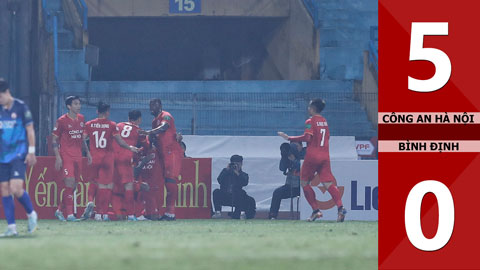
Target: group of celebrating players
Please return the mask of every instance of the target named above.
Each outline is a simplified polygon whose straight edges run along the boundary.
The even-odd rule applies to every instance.
[[[175,122],[171,114],[162,110],[161,99],[151,99],[150,104],[150,111],[154,117],[151,130],[142,130],[139,126],[142,120],[141,112],[137,110],[129,111],[128,121],[117,124],[109,119],[110,106],[100,101],[97,108],[98,118],[85,122],[84,116],[80,114],[81,102],[79,96],[68,96],[64,102],[69,111],[57,120],[53,133],[52,144],[56,159],[55,168],[62,173],[65,185],[60,204],[54,215],[61,221],[74,221],[90,219],[95,211],[94,219],[98,221],[110,221],[109,208],[112,203],[115,217],[134,221],[146,218],[169,221],[175,220],[175,205],[178,195],[178,182],[185,150],[181,145],[182,136],[176,132]],[[34,211],[29,195],[23,188],[26,165],[34,166],[36,162],[35,151],[35,135],[32,115],[28,107],[23,101],[13,98],[10,92],[8,83],[0,78],[0,138],[2,142],[0,146],[0,183],[3,208],[8,225],[7,230],[0,237],[19,235],[16,230],[13,198],[15,197],[25,209],[28,219],[28,232],[33,233],[37,227],[38,214]],[[308,221],[313,221],[323,216],[310,183],[316,176],[330,194],[338,207],[338,221],[343,222],[347,212],[343,206],[342,197],[330,168],[329,147],[329,129],[326,119],[320,114],[326,105],[322,99],[313,99],[307,108],[312,117],[307,120],[304,134],[300,136],[289,136],[282,132],[277,132],[280,137],[293,142],[307,142],[307,152],[300,173],[300,180],[305,196],[313,211]],[[74,193],[83,168],[83,151],[87,158],[88,174],[83,176],[90,183],[88,187],[88,202],[82,216],[78,220],[74,214]],[[160,217],[160,191],[165,187],[167,192],[165,213]]]
[[[53,133],[52,146],[56,157],[55,166],[56,170],[61,170],[64,177],[65,189],[62,195],[61,202],[54,215],[61,221],[76,221],[89,219],[95,212],[94,219],[98,221],[107,221],[111,220],[109,208],[112,203],[115,218],[133,221],[145,219],[144,213],[151,219],[170,221],[175,220],[175,204],[178,194],[177,182],[181,171],[181,167],[184,150],[180,145],[181,135],[177,134],[174,119],[170,113],[162,110],[162,104],[160,99],[151,99],[150,104],[150,110],[154,118],[151,130],[142,130],[139,126],[142,120],[141,111],[133,110],[129,112],[127,122],[116,123],[109,120],[110,106],[100,101],[97,108],[98,118],[85,122],[84,116],[80,114],[81,102],[79,96],[68,96],[64,102],[69,111],[57,120]],[[74,213],[74,191],[81,174],[83,165],[83,152],[87,158],[88,174],[81,177],[89,181],[88,190],[88,202],[82,215],[78,220]],[[159,212],[160,204],[160,191],[163,187],[163,182],[167,190],[166,203],[166,211],[161,217]]]
[[[150,218],[169,221],[175,220],[175,204],[178,194],[177,182],[179,179],[184,151],[180,144],[182,135],[177,134],[174,120],[170,113],[163,111],[160,99],[151,99],[150,110],[154,118],[151,130],[146,131],[139,128],[141,121],[141,112],[137,110],[130,111],[128,122],[116,123],[109,120],[110,106],[102,102],[97,105],[98,118],[85,123],[84,117],[80,114],[81,102],[78,96],[66,97],[65,103],[69,111],[58,119],[53,132],[53,148],[56,156],[55,169],[63,169],[65,187],[60,204],[54,215],[61,221],[85,220],[91,217],[95,208],[95,221],[110,221],[109,207],[111,203],[116,216],[132,221],[145,218],[143,212]],[[317,175],[326,190],[330,193],[338,208],[338,221],[344,221],[346,212],[341,199],[341,195],[330,167],[329,148],[329,128],[326,120],[320,113],[326,105],[322,99],[311,100],[308,108],[311,116],[306,122],[305,134],[298,136],[289,136],[283,132],[279,132],[280,137],[293,142],[308,142],[308,150],[300,174],[301,183],[305,196],[313,211],[309,221],[322,217],[315,195],[310,183]],[[81,218],[77,219],[74,214],[74,191],[82,169],[82,149],[86,154],[89,168],[87,177],[90,182],[88,190],[88,203]],[[161,183],[166,186],[166,213],[159,218],[159,206]],[[142,186],[149,192],[140,192]],[[146,202],[146,210],[142,202]]]

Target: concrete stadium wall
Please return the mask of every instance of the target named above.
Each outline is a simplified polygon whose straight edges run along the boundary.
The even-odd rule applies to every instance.
[[[240,1],[218,0],[202,0],[201,13],[192,15],[197,16],[213,17],[276,18],[285,18],[278,28],[271,32],[265,33],[263,41],[267,55],[260,65],[259,71],[252,63],[242,66],[240,79],[249,80],[253,79],[270,80],[310,80],[319,78],[319,63],[320,45],[319,32],[314,26],[313,21],[301,0],[244,0]],[[117,17],[148,17],[193,16],[184,14],[169,14],[169,1],[139,0],[86,0],[89,10],[89,17],[94,18]]]
[[[285,17],[289,15],[290,0],[243,0],[239,1],[225,0],[202,0],[201,14],[169,14],[169,1],[163,0],[162,1],[156,0],[86,0],[89,11],[89,17],[143,17],[176,16],[229,16],[262,17]]]
[[[277,80],[281,79],[296,80],[305,80],[318,79],[319,57],[319,32],[315,28],[312,20],[301,0],[292,0],[290,3],[290,16],[274,34],[266,47],[269,56],[266,60],[260,73],[260,77],[265,80]]]

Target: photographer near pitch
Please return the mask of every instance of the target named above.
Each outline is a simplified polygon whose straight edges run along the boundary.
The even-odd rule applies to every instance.
[[[250,219],[254,218],[256,211],[256,201],[246,193],[242,188],[248,185],[249,178],[248,174],[242,171],[243,157],[238,155],[233,155],[230,159],[230,164],[225,168],[221,172],[217,179],[220,185],[220,189],[213,190],[213,200],[215,212],[212,218],[221,218],[221,212],[222,206],[233,206],[236,208],[231,218],[239,219],[242,211],[246,212],[246,218]]]
[[[269,219],[276,219],[278,214],[282,198],[283,199],[293,198],[299,196],[300,196],[300,160],[304,158],[305,154],[305,150],[301,143],[295,142],[290,143],[284,143],[280,146],[281,154],[281,158],[279,168],[283,173],[286,177],[286,181],[284,185],[278,188],[273,192],[270,210],[269,215]]]

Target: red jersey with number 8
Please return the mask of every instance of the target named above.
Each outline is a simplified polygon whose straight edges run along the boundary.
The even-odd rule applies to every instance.
[[[138,131],[139,133],[140,128],[136,125],[129,122],[123,122],[117,124],[117,128],[122,139],[129,145],[136,146],[140,137]],[[134,153],[128,149],[122,148],[119,144],[115,142],[114,144],[115,154],[115,159],[123,161],[131,161],[133,157]]]
[[[310,141],[307,145],[307,153],[306,157],[314,155],[316,156],[321,155],[329,155],[329,136],[330,138],[329,128],[326,119],[320,115],[316,115],[306,120],[305,125],[306,125],[305,130],[305,134],[309,134],[312,135],[312,139]]]
[[[89,146],[91,154],[93,158],[109,154],[113,155],[114,150],[113,145],[114,136],[120,133],[117,127],[115,122],[102,118],[103,119],[97,118],[86,123],[86,125],[84,133],[88,135],[90,139],[90,144]]]

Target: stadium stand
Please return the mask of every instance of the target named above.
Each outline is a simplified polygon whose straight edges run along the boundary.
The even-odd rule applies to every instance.
[[[157,82],[147,81],[128,82],[98,81],[89,82],[89,66],[84,63],[85,49],[74,47],[74,33],[65,26],[65,14],[60,0],[47,1],[47,10],[58,15],[59,36],[58,40],[59,90],[57,96],[58,100],[63,100],[66,95],[77,94],[86,98],[83,112],[88,120],[95,116],[94,103],[102,100],[112,104],[112,121],[123,121],[126,117],[126,109],[141,108],[144,115],[144,127],[148,127],[151,119],[148,110],[148,99],[159,96],[164,102],[164,106],[176,116],[179,130],[185,134],[208,135],[273,135],[277,129],[294,134],[302,133],[303,123],[307,116],[305,106],[309,99],[315,97],[324,97],[328,103],[324,113],[331,127],[331,134],[335,136],[355,136],[359,138],[368,138],[376,136],[376,127],[368,119],[365,111],[353,90],[353,81],[362,77],[363,63],[362,52],[368,49],[370,38],[370,25],[377,25],[376,18],[376,1],[325,1],[304,1],[307,7],[316,8],[317,23],[320,31],[320,80],[300,81],[193,81],[186,82],[170,81]],[[376,93],[362,93],[361,99],[376,99]],[[64,113],[65,108],[58,102],[57,115]],[[358,43],[366,45],[358,48]],[[308,6],[308,2],[315,3]]]
[[[370,26],[378,26],[378,4],[376,0],[304,0],[305,5],[309,11],[320,33],[320,78],[332,80],[361,80],[363,75],[363,63],[362,52],[369,49],[370,33]]]

